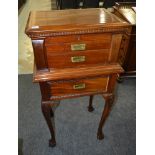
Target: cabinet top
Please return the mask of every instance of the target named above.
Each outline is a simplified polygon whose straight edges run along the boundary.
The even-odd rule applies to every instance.
[[[125,21],[121,19],[109,12],[105,9],[101,8],[94,8],[92,9],[75,9],[63,10],[43,11],[33,11],[30,13],[26,28],[25,30],[26,34],[30,36],[30,37],[39,36],[43,37],[53,35],[64,35],[70,32],[71,33],[75,32],[79,34],[80,33],[90,32],[93,27],[95,33],[97,31],[96,28],[108,28],[119,29],[130,26],[129,25],[126,21]],[[85,32],[81,31],[79,30],[85,30]]]

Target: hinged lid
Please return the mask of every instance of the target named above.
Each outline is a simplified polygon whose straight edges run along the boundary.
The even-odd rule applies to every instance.
[[[29,19],[26,28],[26,34],[33,38],[34,37],[42,37],[51,36],[62,35],[75,34],[90,33],[94,33],[112,31],[126,31],[126,28],[130,27],[129,26],[129,24],[125,21],[121,19],[109,12],[105,9],[96,8],[94,9],[78,9],[64,10],[44,11],[34,11],[30,13]]]

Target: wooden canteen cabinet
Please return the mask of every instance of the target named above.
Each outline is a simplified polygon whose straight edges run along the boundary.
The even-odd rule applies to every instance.
[[[60,100],[68,98],[74,98],[82,96],[90,96],[88,108],[90,112],[94,110],[92,103],[94,94],[101,94],[105,100],[105,106],[102,114],[97,133],[97,139],[103,139],[104,135],[102,131],[102,128],[110,112],[114,99],[114,90],[118,74],[122,73],[124,71],[118,62],[118,56],[122,38],[124,34],[130,33],[131,29],[130,25],[104,9],[72,9],[74,10],[45,11],[31,12],[28,21],[26,28],[26,34],[31,38],[34,52],[35,62],[33,78],[33,81],[39,83],[42,96],[41,107],[42,107],[42,111],[48,126],[51,134],[51,138],[48,145],[52,147],[56,145],[55,132],[52,124],[51,117],[54,117],[54,113],[52,109],[56,100]]]

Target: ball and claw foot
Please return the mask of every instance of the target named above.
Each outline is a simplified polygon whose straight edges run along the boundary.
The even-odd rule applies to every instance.
[[[90,112],[94,111],[94,109],[91,105],[91,107],[88,107],[88,111]]]
[[[97,139],[101,140],[104,139],[104,134],[101,132],[97,134]]]
[[[55,141],[51,139],[49,141],[49,147],[55,147],[56,145],[56,141]]]
[[[118,83],[122,83],[124,79],[120,77],[118,77],[117,80]]]

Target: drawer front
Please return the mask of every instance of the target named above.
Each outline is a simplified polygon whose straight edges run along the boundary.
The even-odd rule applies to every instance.
[[[45,46],[47,54],[49,52],[68,52],[73,51],[71,52],[78,51],[92,50],[103,49],[109,49],[111,45],[111,35],[109,34],[99,34],[97,35],[91,34],[87,35],[80,35],[68,36],[64,36],[52,37],[45,39]]]
[[[84,93],[82,94],[97,92],[106,92],[107,90],[108,81],[109,77],[107,75],[106,77],[102,77],[96,78],[85,79],[74,81],[70,81],[58,83],[51,83],[51,92],[52,96],[63,96],[75,94],[80,94]]]
[[[74,35],[64,36],[60,36],[50,37],[45,39],[45,45],[47,45],[55,43],[68,43],[80,41],[97,41],[95,40],[106,42],[111,42],[111,34],[107,34],[103,33],[105,34],[95,34],[79,35]]]
[[[101,64],[101,63],[104,64],[108,62],[109,52],[109,50],[104,50],[96,51],[98,50],[94,50],[90,51],[86,51],[72,52],[68,52],[68,54],[63,53],[63,52],[60,54],[47,53],[47,57],[48,67],[51,68],[62,68],[77,67],[86,65]]]
[[[78,42],[66,43],[60,43],[50,44],[45,46],[47,54],[48,53],[63,52],[69,52],[73,51],[71,52],[80,51],[90,50],[105,49],[110,49],[111,44],[110,41],[98,40],[91,42],[89,41]]]

